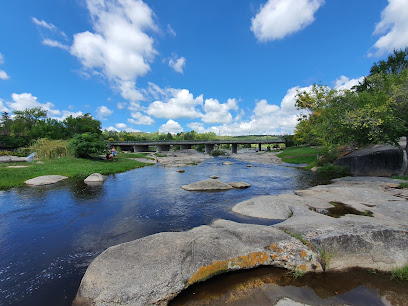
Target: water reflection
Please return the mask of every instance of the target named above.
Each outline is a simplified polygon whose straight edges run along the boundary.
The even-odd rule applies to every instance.
[[[285,297],[300,303],[311,305],[408,305],[408,292],[405,285],[397,281],[390,280],[389,274],[376,273],[375,275],[367,271],[358,269],[340,273],[324,273],[316,274],[310,273],[295,280],[286,270],[270,267],[262,267],[257,269],[232,273],[219,276],[206,282],[191,286],[172,301],[169,305],[273,305]]]
[[[23,186],[0,193],[0,248],[2,252],[0,259],[0,295],[4,304],[34,305],[70,305],[74,297],[81,278],[91,260],[107,248],[116,244],[129,241],[162,231],[178,231],[187,230],[197,226],[210,223],[219,218],[239,221],[238,216],[231,212],[231,208],[237,203],[259,195],[278,194],[308,187],[316,183],[317,175],[304,170],[274,165],[258,165],[248,168],[246,162],[234,161],[234,165],[222,166],[222,157],[208,160],[198,166],[184,167],[185,173],[178,173],[179,168],[164,168],[157,165],[133,170],[125,173],[109,176],[102,186],[89,186],[78,180],[70,179],[51,186],[35,187]],[[240,181],[251,183],[251,187],[247,189],[213,193],[189,192],[181,189],[180,186],[209,178],[212,175],[218,175],[223,182]],[[239,222],[255,222],[248,219]]]

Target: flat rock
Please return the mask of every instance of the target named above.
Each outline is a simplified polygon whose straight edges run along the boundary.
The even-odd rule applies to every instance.
[[[177,170],[178,173],[185,173],[185,170]]]
[[[29,161],[24,157],[10,156],[0,156],[0,163],[6,163],[21,162],[25,162]]]
[[[219,177],[220,176],[213,175],[209,177],[212,179],[218,179]]]
[[[229,182],[228,184],[232,187],[238,189],[242,189],[250,187],[251,185],[247,183],[243,182]]]
[[[234,163],[232,162],[227,161],[222,163],[224,165],[231,165]]]
[[[106,179],[106,177],[99,173],[94,173],[90,175],[83,181],[86,183],[100,183],[105,181]]]
[[[186,185],[181,186],[182,189],[190,191],[209,191],[228,190],[232,189],[234,188],[230,185],[226,183],[222,182],[217,179],[212,179],[208,180],[205,180]]]
[[[15,166],[7,166],[7,168],[26,168],[29,166],[17,165]]]
[[[43,164],[45,163],[41,161],[37,161],[36,164]]]
[[[69,177],[58,175],[44,175],[46,176],[41,176],[25,181],[25,184],[33,186],[37,186],[53,184],[66,179]]]
[[[149,164],[155,164],[156,162],[156,161],[151,159],[145,158],[129,158],[129,159],[144,163]]]

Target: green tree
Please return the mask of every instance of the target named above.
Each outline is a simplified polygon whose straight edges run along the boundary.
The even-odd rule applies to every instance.
[[[85,133],[102,135],[101,126],[101,122],[95,119],[88,113],[85,114],[77,117],[70,116],[65,119],[63,123],[67,130],[67,137],[70,138],[77,134],[81,134]]]
[[[12,120],[10,116],[7,112],[3,112],[1,118],[0,124],[0,128],[1,134],[6,135],[10,135],[10,130],[12,122]]]
[[[77,134],[70,140],[69,145],[69,149],[73,152],[76,157],[83,158],[89,158],[96,155],[103,153],[107,150],[107,143],[104,139],[102,135],[97,134],[82,133],[84,134]]]
[[[47,117],[47,112],[39,107],[30,109],[26,109],[23,111],[14,111],[15,116],[12,124],[11,125],[11,131],[14,135],[21,136],[26,136],[31,137],[32,130],[44,119]]]

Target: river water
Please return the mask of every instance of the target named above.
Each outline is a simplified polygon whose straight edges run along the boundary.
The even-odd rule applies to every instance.
[[[164,231],[183,231],[222,218],[239,222],[256,223],[252,218],[243,218],[231,212],[231,208],[238,203],[258,195],[275,195],[309,187],[326,181],[316,174],[297,168],[278,165],[258,165],[252,163],[253,167],[245,167],[248,163],[231,159],[235,164],[226,166],[221,164],[226,158],[216,158],[207,160],[196,166],[184,167],[185,173],[177,173],[178,168],[162,167],[158,165],[149,166],[110,176],[102,186],[87,186],[81,181],[70,179],[52,186],[32,187],[24,186],[0,192],[0,305],[71,305],[87,266],[94,258],[108,247]],[[179,186],[208,178],[212,175],[218,175],[223,182],[240,181],[251,183],[251,187],[247,189],[222,192],[190,192],[182,190]]]

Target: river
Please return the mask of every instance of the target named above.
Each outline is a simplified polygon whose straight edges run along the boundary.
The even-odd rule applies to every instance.
[[[231,159],[235,164],[226,166],[221,164],[226,158],[213,158],[195,166],[184,167],[185,173],[178,173],[176,168],[154,165],[110,176],[103,185],[90,187],[81,181],[70,179],[55,185],[36,187],[23,186],[0,192],[0,305],[70,305],[74,298],[82,277],[88,265],[94,258],[108,247],[164,231],[184,231],[203,224],[209,224],[213,221],[220,218],[241,222],[255,222],[249,218],[243,218],[231,212],[231,208],[238,203],[258,195],[275,195],[309,187],[326,181],[316,174],[302,169],[273,164],[267,165],[255,164],[251,167],[247,167],[248,163]],[[212,175],[218,175],[223,182],[240,181],[251,183],[251,188],[224,192],[190,192],[182,190],[179,186],[208,178]]]

